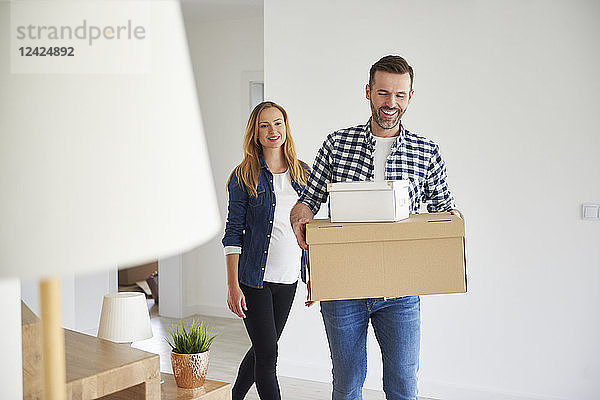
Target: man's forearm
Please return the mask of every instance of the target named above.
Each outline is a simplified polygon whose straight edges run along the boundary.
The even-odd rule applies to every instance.
[[[306,225],[309,221],[313,219],[314,215],[313,213],[307,205],[299,202],[292,209],[290,213],[290,220],[294,234],[295,234],[298,244],[303,250],[307,250],[308,246],[306,242],[305,232],[306,230]]]

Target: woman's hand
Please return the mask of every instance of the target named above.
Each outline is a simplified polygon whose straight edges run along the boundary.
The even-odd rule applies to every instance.
[[[229,287],[227,300],[228,308],[236,315],[241,318],[245,318],[246,316],[243,311],[247,311],[245,297],[239,285],[233,285]]]
[[[245,297],[240,287],[238,277],[239,253],[231,253],[226,255],[227,273],[227,283],[228,289],[227,304],[229,309],[240,318],[245,318],[244,310],[247,310]]]
[[[463,215],[460,211],[456,209],[452,209],[451,211],[450,209],[450,214],[455,215],[464,220],[464,216]]]

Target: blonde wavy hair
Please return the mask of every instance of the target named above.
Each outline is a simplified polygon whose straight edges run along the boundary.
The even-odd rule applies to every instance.
[[[240,182],[245,185],[249,193],[253,196],[257,196],[257,188],[261,169],[259,155],[262,149],[258,136],[259,115],[265,109],[273,107],[281,111],[284,118],[286,133],[286,139],[283,145],[283,155],[292,179],[297,183],[301,185],[306,185],[308,175],[307,168],[307,164],[299,160],[296,155],[295,145],[292,137],[287,114],[283,107],[271,101],[266,101],[257,105],[250,114],[243,141],[243,159],[239,165],[235,167],[226,184],[227,186],[234,173]]]

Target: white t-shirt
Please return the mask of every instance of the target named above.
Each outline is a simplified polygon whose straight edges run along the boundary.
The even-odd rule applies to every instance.
[[[394,142],[397,138],[397,136],[391,137],[379,137],[372,135],[375,140],[374,165],[374,181],[380,181],[385,180],[385,166],[387,158],[389,155]]]
[[[298,195],[292,186],[289,171],[278,174],[273,174],[273,184],[276,202],[274,214],[273,225],[268,251],[265,269],[264,281],[275,283],[285,283],[289,284],[297,281],[299,277],[301,257],[301,250],[298,245],[290,223],[289,216],[292,208],[296,203],[298,199]]]

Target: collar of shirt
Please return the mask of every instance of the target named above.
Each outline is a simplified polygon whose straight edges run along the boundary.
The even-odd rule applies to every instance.
[[[259,148],[258,152],[258,156],[261,168],[264,169],[268,170],[268,167],[264,158],[263,151],[262,153],[262,148]]]
[[[374,148],[375,144],[375,140],[371,130],[371,126],[372,116],[363,127],[364,139],[365,144],[367,144],[369,148]],[[405,129],[402,123],[399,122],[400,125],[399,134],[397,138],[396,144],[399,144],[403,139],[405,135]]]

